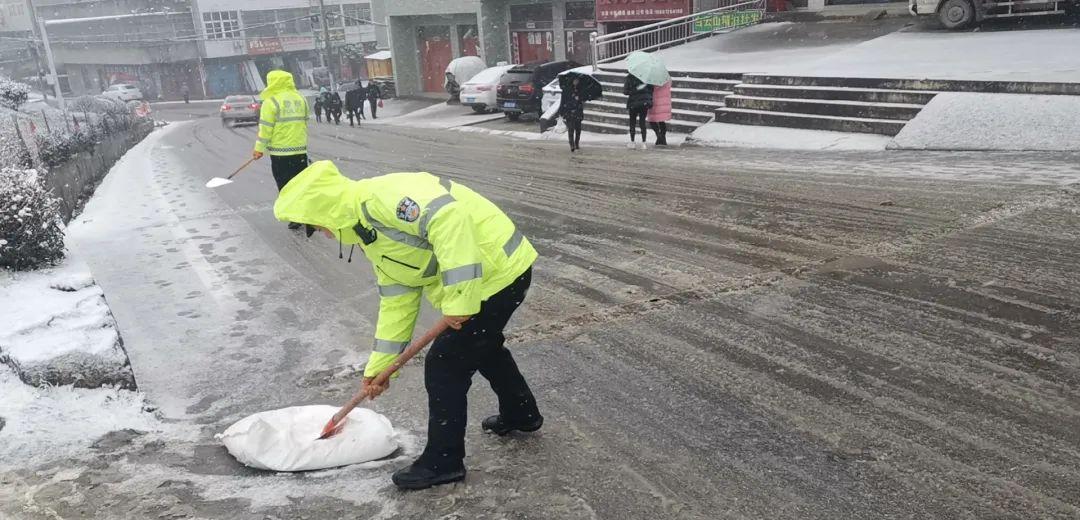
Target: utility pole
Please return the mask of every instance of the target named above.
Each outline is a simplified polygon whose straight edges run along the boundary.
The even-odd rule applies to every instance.
[[[62,93],[59,79],[57,73],[54,59],[46,29],[46,23],[44,19],[38,17],[38,22],[42,40],[50,72],[50,75],[53,81],[55,95],[58,101],[60,110],[66,110],[66,103]]]
[[[326,8],[324,0],[319,0],[320,12],[325,43],[325,56],[324,61],[329,74],[331,90],[333,90],[335,86],[334,77],[334,71],[332,57],[332,48],[330,38],[329,27]]]

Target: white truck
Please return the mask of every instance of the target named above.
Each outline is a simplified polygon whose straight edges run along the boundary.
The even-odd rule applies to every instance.
[[[909,10],[914,16],[925,17],[936,16],[941,25],[947,29],[962,29],[985,19],[1043,15],[1062,15],[1070,11],[1075,12],[1080,0],[909,0]]]

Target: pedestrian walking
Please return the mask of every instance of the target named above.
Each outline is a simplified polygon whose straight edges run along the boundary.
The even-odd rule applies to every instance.
[[[259,119],[259,128],[252,155],[255,160],[261,159],[265,153],[270,153],[272,173],[279,191],[294,177],[308,166],[307,145],[307,121],[309,117],[308,102],[296,89],[293,77],[290,73],[279,69],[268,72],[266,80],[267,87],[259,94],[262,101]],[[300,224],[290,222],[289,229],[299,229]]]
[[[335,124],[339,125],[342,113],[343,103],[342,99],[339,93],[335,91],[331,91],[329,94],[329,99],[327,113],[327,120],[329,123],[332,116]]]
[[[564,89],[561,95],[559,112],[562,117],[567,128],[567,132],[571,153],[579,149],[585,101],[583,94],[581,79],[575,76],[570,82],[567,89]]]
[[[187,83],[183,83],[181,86],[181,93],[185,104],[189,104],[190,100],[190,94],[189,87]]]
[[[322,116],[324,109],[322,98],[321,94],[316,96],[314,104],[314,112],[316,117],[317,123],[322,123]]]
[[[466,186],[428,173],[395,173],[359,180],[346,179],[331,161],[316,161],[281,190],[273,210],[279,220],[302,222],[351,247],[357,245],[372,264],[380,298],[373,350],[364,369],[361,391],[373,397],[385,392],[389,385],[375,386],[375,377],[391,366],[413,337],[423,294],[438,312],[448,328],[433,341],[423,366],[429,413],[426,446],[417,460],[393,474],[392,481],[403,489],[420,489],[465,479],[465,434],[467,418],[467,394],[475,371],[487,379],[498,398],[498,413],[482,420],[482,429],[502,436],[514,431],[530,432],[540,429],[544,421],[531,390],[505,345],[504,328],[528,291],[537,251],[501,209]]]
[[[367,98],[371,113],[371,117],[373,120],[377,118],[376,116],[377,108],[382,106],[382,93],[378,85],[373,81],[369,81],[367,88]]]
[[[628,111],[629,119],[630,148],[635,148],[635,129],[640,126],[642,140],[640,148],[645,150],[647,138],[646,121],[647,113],[653,104],[653,86],[645,83],[632,74],[627,74],[622,93],[627,96],[626,106]]]
[[[354,117],[356,121],[356,125],[360,125],[360,120],[364,118],[364,104],[367,96],[367,92],[358,79],[354,88],[346,92],[345,101],[345,111],[349,121],[350,127],[354,126]]]
[[[653,89],[653,94],[652,105],[648,111],[646,118],[650,125],[656,137],[655,143],[662,146],[666,146],[667,123],[672,117],[671,80],[662,85]]]

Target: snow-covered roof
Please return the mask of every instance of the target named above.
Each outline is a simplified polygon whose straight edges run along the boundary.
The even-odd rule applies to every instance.
[[[378,60],[384,60],[391,59],[391,52],[387,50],[382,50],[384,51],[379,51],[375,53],[365,56],[365,59]]]

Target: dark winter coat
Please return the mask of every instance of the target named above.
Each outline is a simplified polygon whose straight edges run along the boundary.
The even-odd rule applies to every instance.
[[[341,111],[343,103],[341,98],[338,92],[331,92],[329,98],[328,106],[328,110],[335,111]]]
[[[628,96],[626,105],[629,110],[634,110],[647,109],[651,108],[653,101],[653,86],[644,83],[636,77],[630,74],[627,74],[623,89],[623,94]]]
[[[560,101],[559,115],[566,119],[582,120],[585,103],[582,101],[580,88],[572,90],[563,90]]]
[[[367,90],[367,96],[369,100],[376,100],[381,99],[381,93],[379,88],[377,84],[373,81],[368,84]]]
[[[367,95],[367,91],[362,87],[358,87],[346,92],[345,101],[345,107],[346,111],[362,110],[364,106],[364,101]]]

